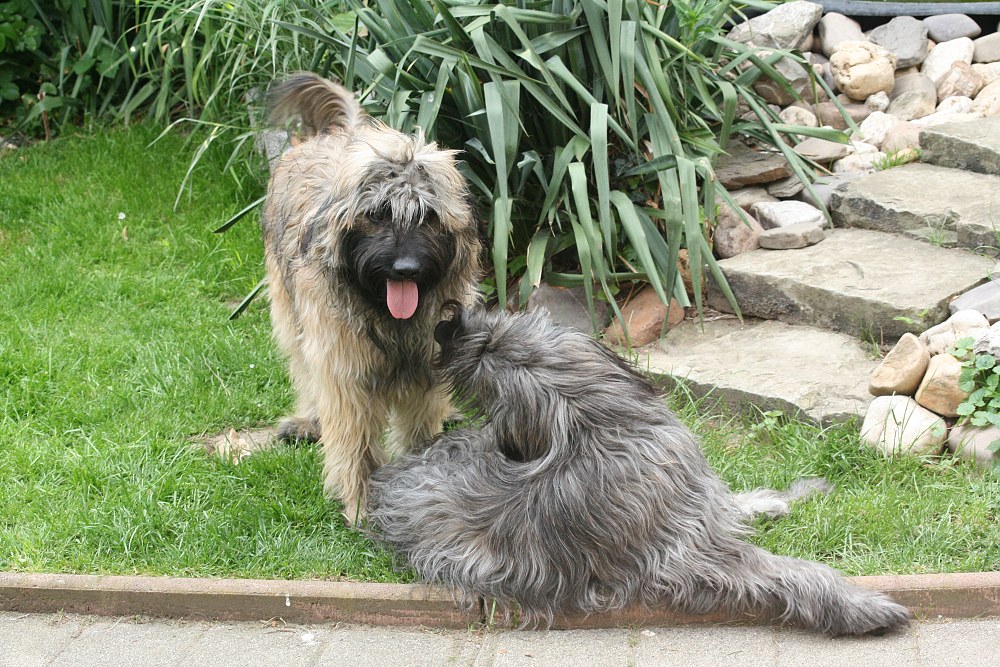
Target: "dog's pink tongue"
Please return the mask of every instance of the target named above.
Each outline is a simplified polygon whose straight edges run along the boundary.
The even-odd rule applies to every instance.
[[[418,305],[418,289],[416,284],[412,281],[401,281],[387,280],[387,304],[391,314],[398,319],[408,319],[413,315]]]

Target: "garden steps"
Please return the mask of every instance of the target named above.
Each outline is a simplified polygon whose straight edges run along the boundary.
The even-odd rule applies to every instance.
[[[937,245],[947,246],[954,245],[972,249],[997,246],[997,239],[1000,232],[1000,176],[980,173],[931,164],[917,163],[884,170],[842,185],[832,193],[830,209],[834,226],[868,229],[901,234]],[[937,152],[938,159],[946,159],[942,155],[953,154]],[[985,166],[989,161],[983,160],[978,163]]]
[[[924,129],[920,133],[921,159],[924,163],[996,176],[1000,176],[1000,116],[991,116],[980,120],[939,125]]]
[[[642,349],[639,366],[670,385],[681,384],[695,396],[723,403],[732,410],[741,411],[751,405],[763,411],[775,410],[824,425],[863,417],[873,397],[867,392],[868,378],[877,365],[873,348],[854,337],[813,327],[792,325],[774,320],[738,319],[733,315],[702,322],[689,320],[672,330],[662,341]]]
[[[908,332],[918,333],[947,318],[949,300],[987,280],[993,260],[962,249],[946,249],[897,235],[862,229],[836,229],[828,232],[826,240],[810,247],[790,250],[755,250],[718,262],[744,315],[824,328],[857,337],[891,341]],[[719,310],[730,311],[731,307],[718,287],[709,286],[708,305]]]

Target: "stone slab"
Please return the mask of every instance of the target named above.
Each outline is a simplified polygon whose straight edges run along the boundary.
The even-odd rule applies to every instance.
[[[795,250],[756,250],[718,262],[744,315],[825,328],[864,338],[874,336],[876,340],[895,340],[907,332],[918,333],[947,319],[950,299],[985,281],[994,263],[991,259],[958,249],[945,249],[896,235],[861,229],[834,229],[821,244]],[[713,308],[728,311],[731,306],[714,283],[710,285],[708,302]]]
[[[1000,175],[1000,116],[992,116],[974,121],[944,124],[923,129],[920,134],[921,156],[922,161],[939,166],[966,170],[985,174]]]
[[[1000,229],[1000,177],[917,163],[893,168],[868,175],[838,188],[831,196],[830,209],[834,226],[863,228],[903,234],[939,245],[947,245],[951,238],[964,247],[997,252],[997,234]]]
[[[642,349],[639,366],[673,383],[681,382],[698,396],[710,395],[737,411],[752,405],[762,410],[779,410],[823,424],[845,422],[854,417],[862,417],[872,399],[867,390],[868,377],[878,364],[858,339],[843,334],[779,322],[726,318],[703,322],[688,321],[672,331],[657,345]]]

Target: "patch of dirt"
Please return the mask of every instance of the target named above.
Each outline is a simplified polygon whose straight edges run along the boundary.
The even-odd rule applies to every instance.
[[[237,464],[245,458],[256,452],[272,447],[277,441],[276,437],[277,427],[268,427],[266,428],[237,430],[232,428],[220,434],[201,437],[194,440],[193,446],[204,450],[209,456],[217,456]]]

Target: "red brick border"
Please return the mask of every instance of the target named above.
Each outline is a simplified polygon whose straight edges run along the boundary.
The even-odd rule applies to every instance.
[[[456,607],[450,595],[440,589],[416,585],[313,581],[198,579],[139,576],[112,576],[0,573],[0,610],[23,612],[68,612],[118,616],[127,615],[255,621],[278,617],[291,622],[345,622],[380,625],[462,628],[487,620],[502,624],[504,619],[484,619],[478,610],[464,611]],[[1000,572],[983,573],[861,577],[851,579],[860,586],[885,592],[912,610],[918,619],[1000,616]],[[632,608],[618,612],[559,618],[556,628],[610,628],[630,625],[663,626],[686,624],[747,623],[768,623],[768,617],[687,616],[660,609]]]

